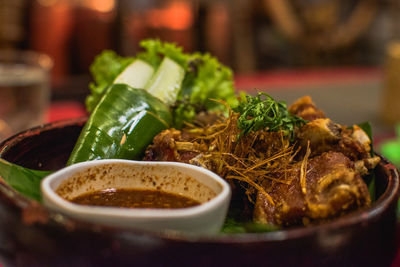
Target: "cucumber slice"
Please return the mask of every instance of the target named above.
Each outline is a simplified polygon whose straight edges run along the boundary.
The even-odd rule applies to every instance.
[[[153,76],[148,83],[145,88],[149,93],[158,98],[168,105],[175,103],[178,94],[184,77],[185,72],[183,68],[175,62],[169,58],[165,57],[156,72]]]
[[[126,84],[134,88],[138,88],[143,89],[152,76],[154,72],[153,67],[144,61],[139,59],[135,60],[129,65],[117,76],[113,82],[115,84],[119,83],[122,84]]]

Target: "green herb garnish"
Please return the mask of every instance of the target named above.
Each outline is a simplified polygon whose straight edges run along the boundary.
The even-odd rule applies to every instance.
[[[294,137],[294,129],[301,126],[307,122],[299,117],[292,114],[288,111],[286,103],[283,101],[275,101],[272,97],[265,93],[258,93],[258,96],[252,96],[246,95],[246,98],[239,102],[239,106],[233,110],[240,113],[238,120],[238,128],[242,130],[241,135],[245,135],[252,131],[256,131],[262,129],[266,129],[269,131],[281,131],[292,140]]]
[[[279,230],[279,227],[275,225],[269,224],[263,224],[250,221],[246,222],[240,222],[234,219],[230,218],[228,218],[225,223],[221,231],[222,233],[227,234],[249,233],[262,233],[275,231]]]

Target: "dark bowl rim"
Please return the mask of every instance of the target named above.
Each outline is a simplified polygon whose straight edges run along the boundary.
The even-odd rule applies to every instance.
[[[381,159],[380,163],[388,176],[388,184],[386,189],[380,197],[367,209],[359,210],[330,222],[319,225],[315,225],[306,227],[299,227],[262,233],[248,233],[224,234],[209,236],[182,235],[172,231],[166,231],[157,233],[138,230],[121,228],[105,226],[98,224],[80,221],[63,214],[48,209],[39,203],[49,214],[49,218],[61,227],[66,227],[69,221],[75,224],[77,228],[98,233],[129,232],[138,235],[144,235],[155,238],[173,240],[183,242],[232,243],[280,242],[279,241],[302,238],[313,234],[328,232],[340,228],[370,221],[379,216],[395,201],[397,201],[400,193],[399,188],[400,183],[398,170],[395,166],[382,156],[377,154]],[[83,125],[88,117],[77,118],[57,121],[41,125],[18,133],[8,138],[0,143],[0,156],[10,146],[29,136],[33,136],[35,133],[53,129],[77,125]],[[29,199],[20,194],[8,185],[0,180],[0,196],[3,195],[0,201],[4,201],[4,198],[21,210],[36,202]],[[60,215],[66,220],[54,220],[55,217],[60,217]]]

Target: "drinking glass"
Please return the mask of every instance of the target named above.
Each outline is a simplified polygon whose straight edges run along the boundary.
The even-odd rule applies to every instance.
[[[49,77],[53,62],[49,56],[37,52],[29,51],[1,50],[0,53],[0,141],[16,133],[44,122],[50,96]]]

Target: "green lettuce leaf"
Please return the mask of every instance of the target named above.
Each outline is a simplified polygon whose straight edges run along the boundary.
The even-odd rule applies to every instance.
[[[144,49],[144,51],[139,53],[136,57],[143,60],[150,64],[154,69],[157,69],[161,63],[164,57],[168,57],[184,68],[186,71],[189,55],[183,52],[183,48],[176,45],[177,44],[167,42],[163,42],[157,39],[147,39],[140,42],[140,47]]]
[[[122,57],[118,55],[113,51],[106,50],[99,55],[98,55],[90,67],[90,71],[93,77],[94,81],[89,84],[89,88],[91,93],[86,99],[86,107],[88,112],[92,112],[95,107],[108,87],[112,84],[114,80],[128,65],[132,63],[135,57]],[[159,40],[148,39],[140,42],[140,47],[144,49],[144,51],[139,53],[136,58],[141,59],[147,62],[156,70],[165,56],[170,58],[180,65],[186,70],[187,68],[187,61],[188,55],[182,52],[182,48],[172,43],[162,42]]]
[[[214,111],[226,111],[226,106],[214,100],[223,100],[231,107],[236,107],[238,104],[238,100],[235,94],[233,75],[231,69],[223,65],[214,57],[209,54],[194,53],[189,57],[187,67],[187,72],[184,79],[181,92],[178,98],[178,102],[174,109],[174,123],[176,128],[181,128],[185,120],[190,123],[198,112],[203,110]]]
[[[238,101],[236,97],[233,82],[233,74],[230,68],[223,65],[214,57],[207,53],[184,53],[182,48],[173,43],[163,42],[156,39],[148,39],[140,42],[140,46],[144,51],[137,54],[136,58],[146,61],[156,70],[159,66],[164,57],[168,57],[181,66],[185,72],[185,77],[176,103],[172,106],[174,118],[174,127],[181,128],[185,121],[191,122],[197,113],[202,110],[215,111],[221,110],[226,112],[226,106],[214,100],[224,100],[229,106],[234,107],[238,105]],[[86,103],[88,111],[91,112],[97,104],[105,91],[112,83],[116,76],[128,65],[135,59],[133,58],[123,58],[111,51],[105,51],[95,59],[90,69],[95,81],[90,84],[91,95],[87,98]]]
[[[94,61],[90,67],[90,71],[93,77],[94,81],[89,84],[89,88],[91,93],[86,100],[86,106],[88,111],[91,112],[97,104],[108,86],[111,85],[114,80],[127,66],[133,62],[134,58],[130,57],[122,57],[118,55],[113,51],[106,50],[96,57]]]

